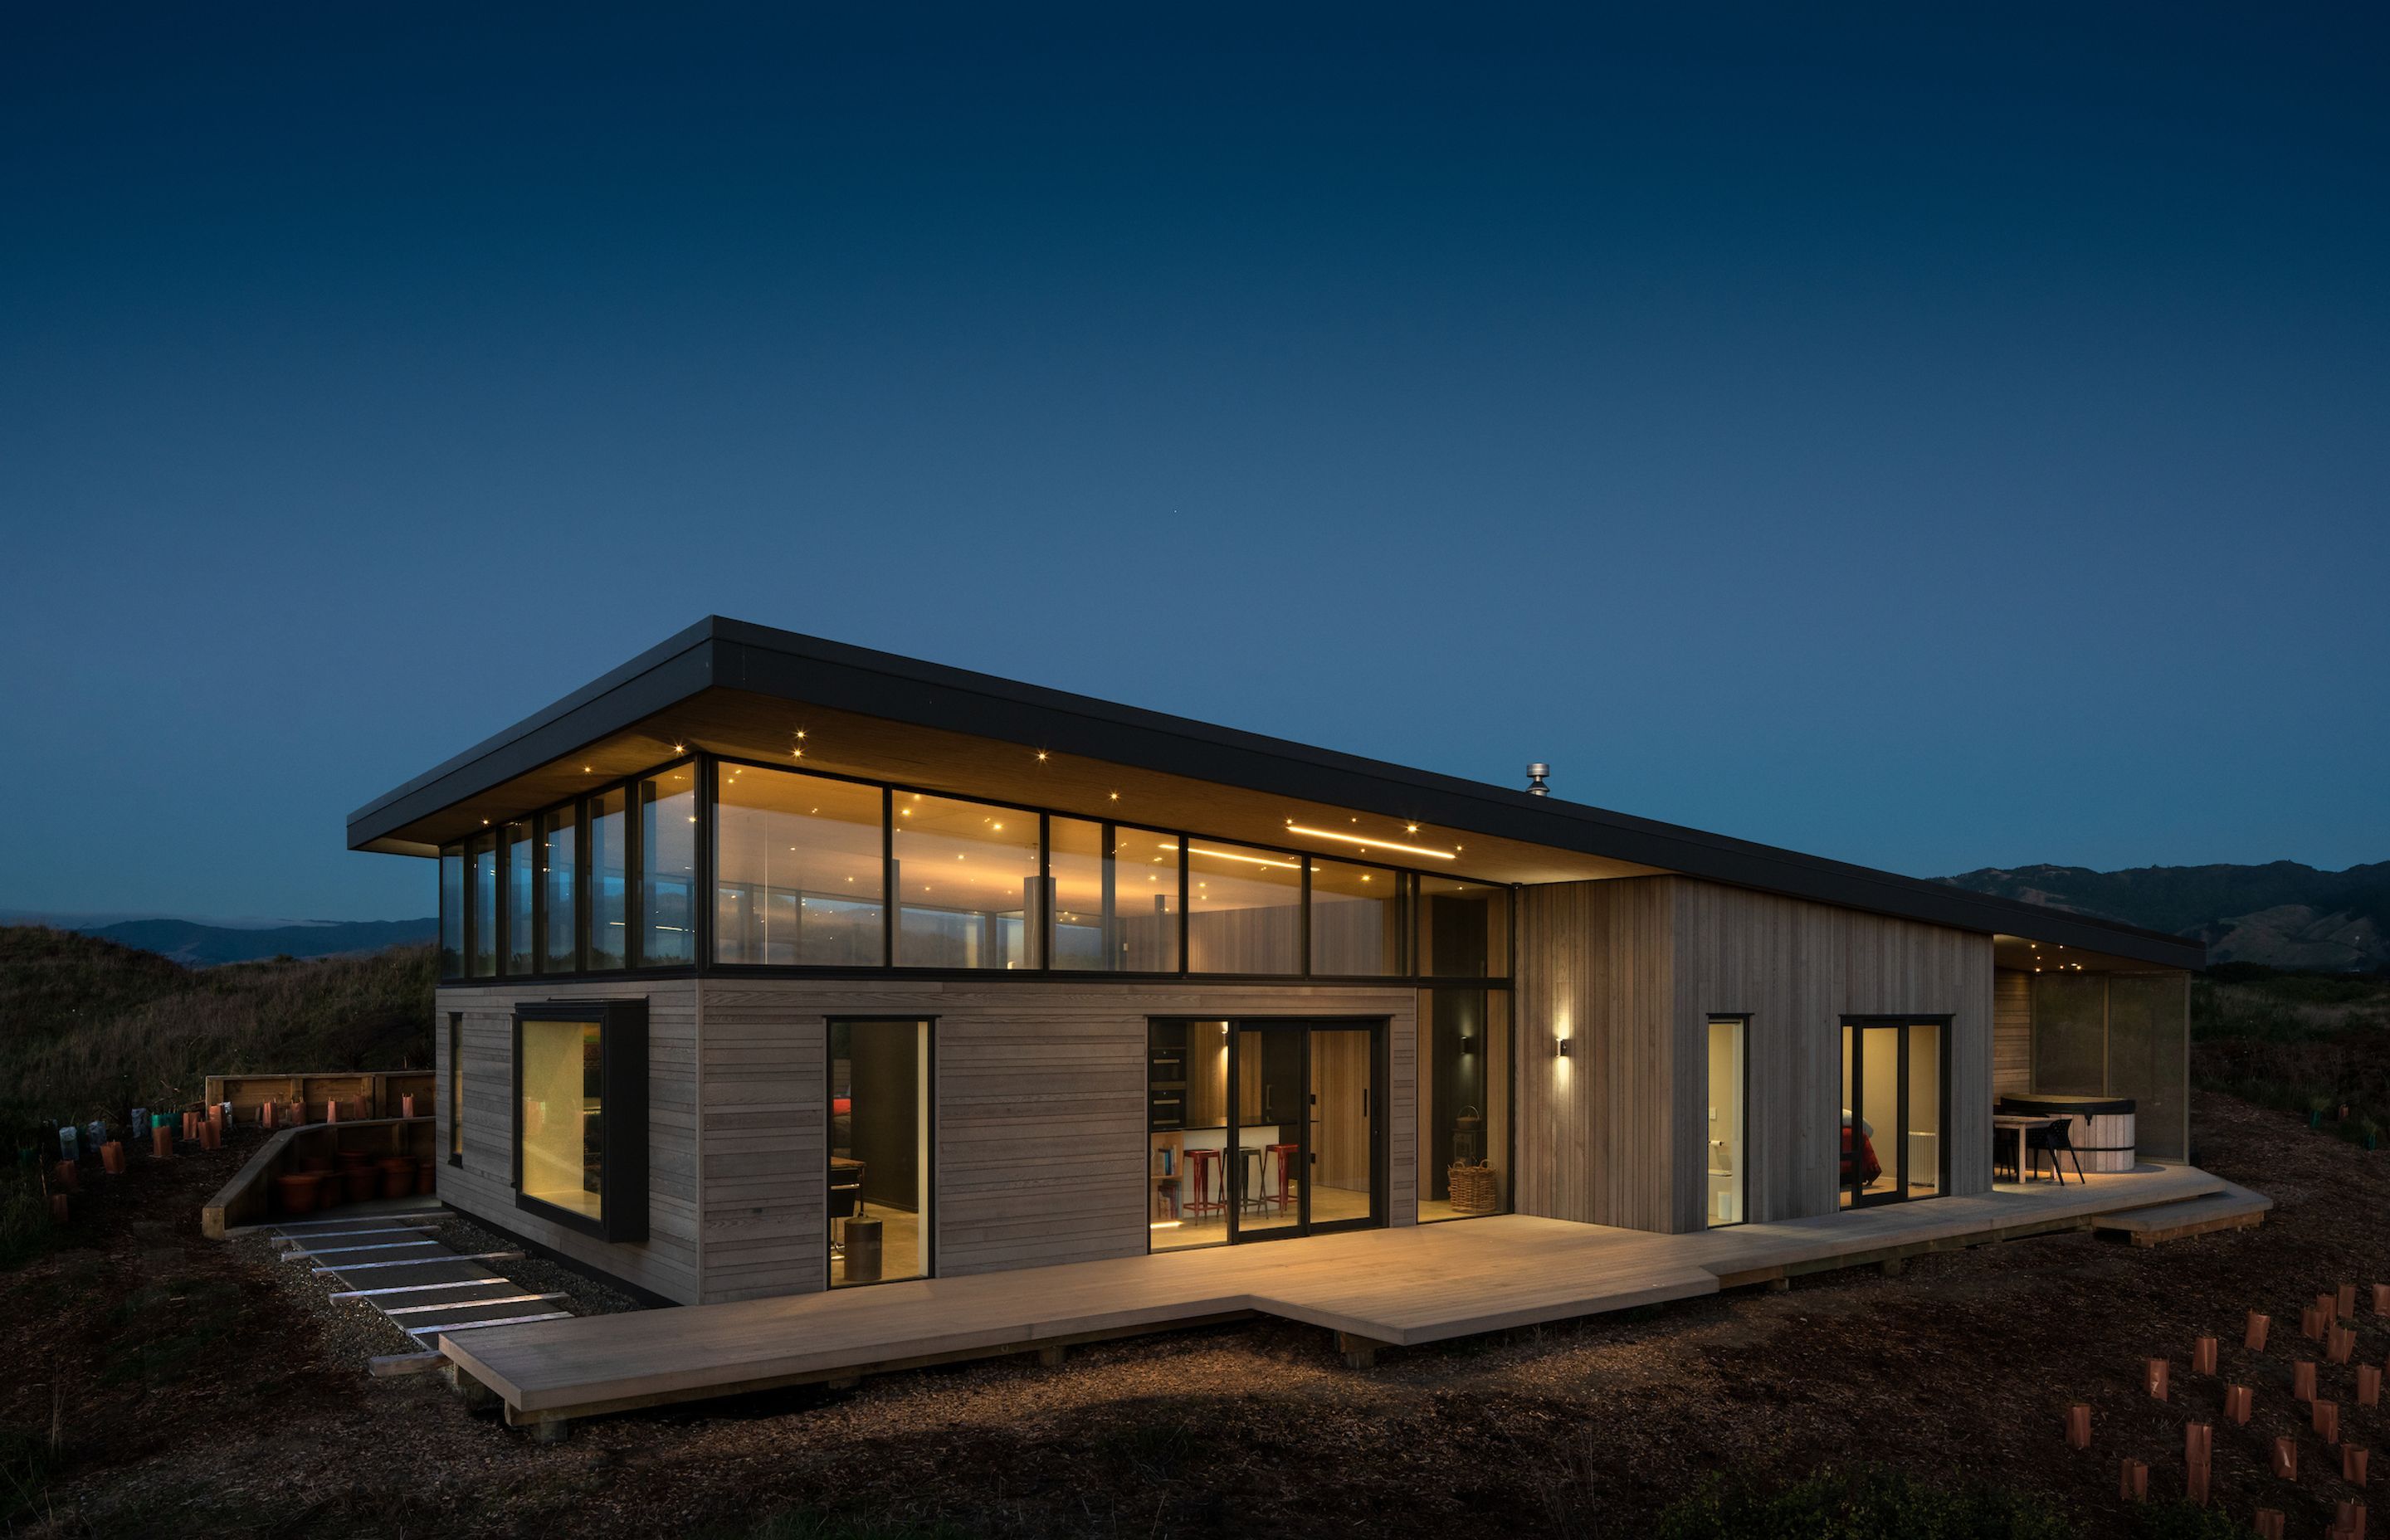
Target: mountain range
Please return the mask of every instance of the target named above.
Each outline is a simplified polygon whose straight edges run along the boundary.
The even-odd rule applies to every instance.
[[[2278,968],[2345,971],[2390,970],[2390,861],[2328,872],[2291,861],[2255,866],[2152,866],[2103,873],[2079,867],[2050,866],[1982,869],[1940,879],[1957,887],[2198,939],[2207,944],[2211,963],[2255,963]]]
[[[2108,872],[2050,865],[1981,869],[1938,879],[1957,887],[2202,940],[2213,963],[2255,963],[2278,968],[2345,971],[2390,971],[2390,861],[2332,872],[2287,861],[2256,866],[2152,866]],[[100,937],[199,967],[281,956],[318,957],[375,952],[394,945],[431,943],[437,919],[223,924],[164,917],[71,916],[0,910],[0,922],[32,921]]]
[[[103,924],[48,921],[58,929],[71,930],[165,956],[190,968],[285,956],[306,958],[374,953],[394,945],[430,943],[437,934],[437,918],[392,921],[325,921],[263,927],[223,926],[180,918],[150,917]]]

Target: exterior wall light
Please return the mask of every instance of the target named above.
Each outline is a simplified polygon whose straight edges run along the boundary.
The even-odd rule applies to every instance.
[[[1565,1035],[1556,1035],[1555,1040],[1555,1052],[1560,1057],[1572,1057],[1572,1039]]]

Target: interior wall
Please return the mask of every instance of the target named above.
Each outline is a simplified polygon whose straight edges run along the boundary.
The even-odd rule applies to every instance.
[[[1673,1041],[1677,1060],[1692,1068],[1676,1083],[1679,1110],[1670,1123],[1676,1183],[1668,1211],[1670,1228],[1695,1228],[1702,1214],[1704,1129],[1700,1046],[1711,1014],[1750,1015],[1749,1208],[1755,1222],[1835,1213],[1840,1162],[1841,1024],[1844,1015],[1948,1016],[1952,1020],[1946,1065],[1949,1191],[1961,1194],[1989,1191],[1994,985],[1991,939],[1986,936],[1680,878],[1660,879],[1673,884]]]

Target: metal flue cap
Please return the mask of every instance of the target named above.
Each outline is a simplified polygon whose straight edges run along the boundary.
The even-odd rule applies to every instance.
[[[1550,772],[1548,764],[1540,763],[1532,763],[1525,767],[1531,781],[1526,789],[1529,794],[1541,796],[1548,795],[1549,789],[1546,781]]]

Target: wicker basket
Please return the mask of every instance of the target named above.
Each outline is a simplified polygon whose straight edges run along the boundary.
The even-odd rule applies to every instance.
[[[1489,1163],[1480,1162],[1456,1162],[1450,1166],[1448,1175],[1450,1203],[1455,1212],[1466,1213],[1492,1213],[1499,1207],[1495,1174]]]

